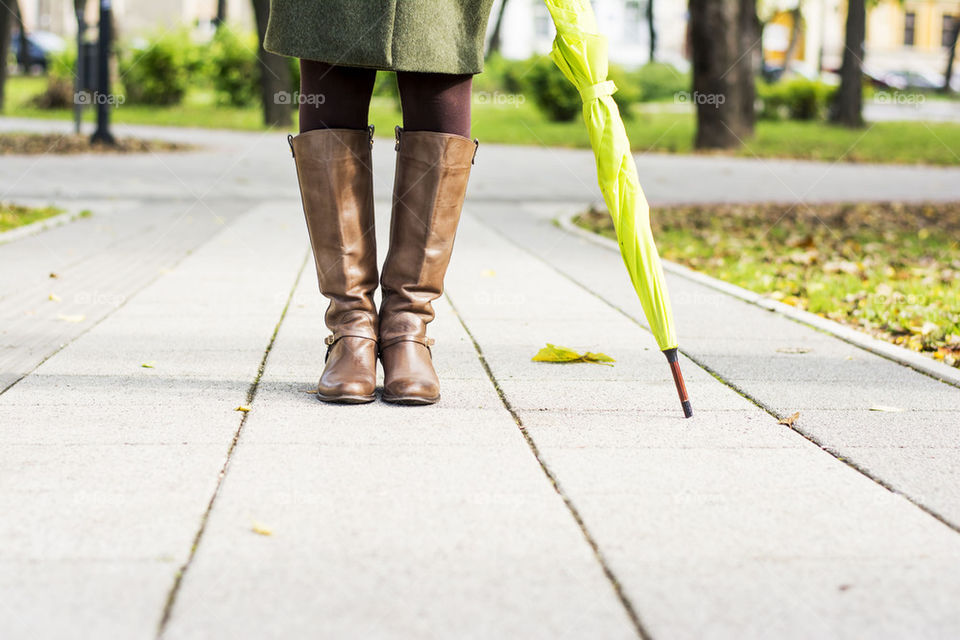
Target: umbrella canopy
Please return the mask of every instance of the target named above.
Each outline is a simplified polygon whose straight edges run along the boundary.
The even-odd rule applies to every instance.
[[[665,286],[662,265],[649,224],[649,206],[640,185],[628,138],[617,105],[611,97],[617,87],[607,78],[608,68],[607,38],[599,32],[589,0],[544,0],[557,30],[550,56],[565,76],[578,90],[583,101],[582,112],[596,160],[599,185],[616,230],[620,251],[652,332],[660,348],[667,357],[686,417],[692,416],[692,409],[679,368],[678,345],[670,302]]]

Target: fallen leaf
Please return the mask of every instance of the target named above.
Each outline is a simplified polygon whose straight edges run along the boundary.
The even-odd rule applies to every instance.
[[[601,352],[586,352],[584,355],[584,359],[590,362],[603,363],[611,363],[616,361],[613,358]]]
[[[902,412],[904,409],[896,407],[890,406],[880,405],[876,405],[869,408],[870,411],[887,412]]]
[[[540,349],[536,355],[532,359],[533,361],[544,362],[574,362],[579,361],[583,358],[580,353],[568,348],[547,343],[546,347]]]
[[[484,277],[494,277],[497,275],[496,274],[495,270],[491,269],[486,269],[482,271],[481,272],[481,276]]]
[[[803,354],[808,353],[812,350],[810,348],[802,347],[782,347],[775,350],[780,353],[793,354]]]
[[[155,361],[149,361],[141,364],[142,369],[143,368],[154,368],[155,366]]]
[[[546,347],[540,349],[536,355],[532,358],[532,361],[543,362],[563,363],[590,362],[612,366],[615,359],[603,353],[597,352],[588,352],[581,354],[575,350],[549,343],[548,342]]]
[[[58,278],[59,276],[57,273],[51,272],[49,275],[50,278]]]
[[[241,405],[237,407],[236,406],[235,411],[244,412],[248,412],[252,409],[248,406],[246,405]]]
[[[81,314],[73,315],[58,314],[58,319],[66,322],[75,323],[82,323],[85,319],[85,315]]]
[[[252,525],[251,530],[255,533],[264,536],[271,536],[273,532],[271,529],[259,523],[255,522]]]
[[[797,412],[790,416],[779,420],[777,424],[785,425],[791,428],[799,418],[801,413]]]
[[[55,302],[59,302],[62,300],[61,299],[58,295],[54,293],[50,293],[47,300]]]

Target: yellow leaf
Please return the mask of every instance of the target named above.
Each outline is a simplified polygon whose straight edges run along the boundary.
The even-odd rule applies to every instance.
[[[888,412],[902,412],[903,409],[896,407],[881,405],[877,405],[870,407],[869,411]]]
[[[55,302],[60,302],[61,298],[57,295],[54,293],[50,293],[47,300]]]
[[[486,269],[482,271],[481,272],[481,276],[484,277],[494,277],[497,275],[496,274],[495,270],[491,269]]]
[[[548,343],[546,347],[540,349],[536,355],[532,358],[532,361],[543,362],[565,363],[582,362],[592,362],[612,366],[614,365],[608,363],[616,362],[613,358],[603,353],[595,352],[589,352],[582,354],[572,349]]]
[[[800,416],[800,412],[796,412],[790,416],[783,418],[778,421],[778,424],[784,425],[792,427],[796,421]]]
[[[148,361],[141,364],[142,369],[143,368],[154,368],[156,362],[152,361]]]
[[[85,319],[85,315],[81,314],[75,315],[71,315],[59,314],[58,319],[66,322],[75,323],[82,323]]]
[[[584,359],[589,362],[594,362],[600,364],[606,364],[610,366],[614,366],[610,363],[616,362],[613,358],[601,352],[586,352],[584,355]]]
[[[49,275],[50,278],[58,278],[59,276],[57,273],[53,272],[52,271]]]
[[[246,405],[241,405],[237,407],[236,406],[235,411],[244,412],[248,412],[252,409],[248,406]]]
[[[255,522],[252,525],[251,530],[255,533],[264,536],[271,536],[273,532],[271,529],[259,523]]]
[[[568,348],[547,343],[546,347],[540,349],[536,355],[532,359],[533,361],[544,362],[573,362],[581,360],[582,357],[580,353]]]

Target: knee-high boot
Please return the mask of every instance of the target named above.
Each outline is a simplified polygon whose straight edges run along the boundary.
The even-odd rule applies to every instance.
[[[327,347],[324,369],[319,381],[317,395],[323,402],[362,403],[375,400],[378,323],[378,317],[373,295],[378,283],[374,221],[371,149],[373,139],[371,129],[324,129],[308,131],[288,139],[296,164],[302,200],[321,292],[330,301],[324,318],[331,333],[325,340]]]
[[[425,131],[404,131],[397,126],[397,155],[389,249],[381,276],[382,301],[380,311],[380,357],[384,370],[383,400],[401,404],[432,404],[440,398],[439,383],[432,361],[431,348],[433,341],[426,336],[426,325],[435,318],[431,302],[442,294],[444,277],[451,255],[477,142],[458,135]]]

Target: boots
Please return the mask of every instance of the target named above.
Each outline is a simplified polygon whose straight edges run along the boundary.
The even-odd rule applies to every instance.
[[[371,152],[373,130],[370,126],[369,130],[335,129],[312,130],[288,139],[296,164],[302,200],[321,292],[330,300],[325,316],[326,325],[332,333],[325,341],[327,348],[324,369],[318,384],[317,397],[322,401],[344,403],[366,403],[375,399],[378,324],[373,295],[378,283],[375,236]]]
[[[458,135],[424,131],[405,131],[396,127],[397,157],[389,249],[381,277],[383,299],[380,308],[380,357],[384,370],[383,401],[401,404],[421,405],[435,403],[440,397],[438,378],[432,364],[430,347],[434,341],[426,336],[426,325],[435,318],[431,303],[442,294],[444,276],[449,262],[470,172],[478,142]]]

